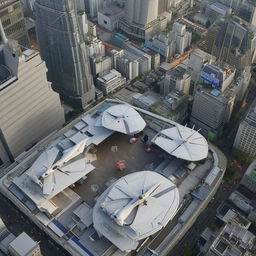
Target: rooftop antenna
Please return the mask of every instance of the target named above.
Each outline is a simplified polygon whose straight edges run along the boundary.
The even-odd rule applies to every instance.
[[[8,40],[5,33],[2,23],[1,19],[0,21],[0,33],[2,40],[3,44],[7,45],[8,41]]]

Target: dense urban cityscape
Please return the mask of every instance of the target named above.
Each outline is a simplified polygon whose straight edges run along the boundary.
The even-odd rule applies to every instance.
[[[256,0],[0,0],[0,255],[18,256],[242,256],[256,256]]]

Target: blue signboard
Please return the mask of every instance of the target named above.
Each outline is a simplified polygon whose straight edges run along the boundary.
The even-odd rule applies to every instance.
[[[201,71],[201,79],[202,79],[207,82],[217,87],[221,86],[220,85],[220,82],[218,78],[216,78],[214,74],[209,74],[203,71]]]

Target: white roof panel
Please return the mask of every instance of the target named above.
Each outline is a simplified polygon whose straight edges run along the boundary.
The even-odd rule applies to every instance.
[[[135,134],[141,131],[145,128],[146,124],[142,117],[140,115],[136,110],[129,106],[125,104],[119,104],[112,106],[103,112],[102,119],[102,126],[108,129],[130,135]],[[99,120],[98,123],[100,123]]]
[[[38,247],[38,244],[34,241],[24,232],[23,232],[16,238],[11,242],[9,246],[15,250],[20,256],[25,256],[32,251],[37,247]]]
[[[190,128],[179,125],[175,125],[177,126],[162,131],[155,136],[151,141],[170,154],[178,158],[183,159],[189,161],[199,161],[206,158],[208,154],[208,144],[205,138],[198,132]]]
[[[127,175],[117,181],[99,197],[93,211],[93,220],[95,229],[109,240],[122,251],[127,251],[136,249],[140,240],[152,235],[165,226],[175,215],[179,205],[179,193],[177,188],[170,180],[155,172],[148,171],[144,171]]]

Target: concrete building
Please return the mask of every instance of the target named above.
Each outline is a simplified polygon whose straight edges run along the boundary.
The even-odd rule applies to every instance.
[[[141,49],[133,43],[125,36],[121,34],[118,33],[111,37],[110,42],[114,45],[118,46],[118,47],[123,49],[126,50],[124,54],[120,50],[119,53],[115,52],[115,58],[116,60],[117,56],[129,55],[129,59],[130,58],[134,60],[137,60],[139,64],[139,74],[142,74],[147,72],[151,70],[152,64],[152,62],[151,55]],[[113,55],[113,51],[112,53],[109,55]]]
[[[219,19],[227,16],[231,14],[232,10],[232,8],[228,7],[225,5],[219,2],[213,2],[215,3],[210,3],[206,6],[205,15],[210,22],[212,23]]]
[[[125,85],[126,81],[126,78],[121,75],[120,73],[113,69],[109,72],[109,73],[105,75],[98,78],[97,79],[97,84],[98,88],[102,91],[104,95],[107,95],[114,92],[118,89]]]
[[[228,68],[224,69],[208,64],[202,70],[199,82],[196,87],[194,95],[194,99],[190,122],[198,128],[201,128],[202,133],[207,136],[207,135],[215,137],[221,134],[224,126],[230,119],[238,92],[241,86],[233,83],[235,71]]]
[[[229,7],[233,9],[234,12],[236,12],[240,7],[243,0],[220,0],[218,1]]]
[[[117,58],[116,63],[116,70],[122,74],[127,80],[132,80],[139,76],[139,62],[136,57],[134,59],[134,56],[128,52],[124,50],[124,54],[121,58]]]
[[[22,7],[20,0],[10,0],[6,1],[2,0],[1,2],[0,0],[0,18],[2,22],[4,29],[6,35],[8,39],[11,39],[17,41],[20,46],[24,48],[25,47],[29,47],[29,43],[27,31]]]
[[[145,46],[152,50],[157,52],[158,53],[163,57],[164,57],[164,61],[168,61],[175,53],[178,54],[184,54],[185,49],[191,45],[192,34],[186,30],[186,25],[181,24],[181,23],[176,22],[173,24],[173,28],[168,35],[161,34],[151,39],[147,40],[145,40]]]
[[[0,249],[5,255],[20,256],[42,256],[39,245],[39,243],[32,240],[32,238],[28,236],[25,232],[22,233],[18,236],[17,237],[7,229],[4,223],[0,217]]]
[[[107,56],[102,57],[100,58],[96,58],[92,56],[91,58],[90,56],[90,63],[92,74],[95,80],[98,76],[101,76],[105,74],[109,73],[109,72],[112,68],[112,62],[111,57]]]
[[[191,79],[193,82],[197,82],[198,81],[200,77],[200,73],[204,65],[208,64],[206,63],[210,64],[214,63],[216,61],[216,57],[213,56],[202,50],[198,48],[195,49],[195,50],[191,52],[188,62],[187,69],[188,73],[191,75]]]
[[[169,34],[169,41],[175,41],[176,49],[175,47],[175,52],[180,54],[184,54],[185,49],[191,45],[192,36],[191,32],[186,31],[186,25],[181,24],[181,23],[176,22],[173,24],[173,28],[172,30]]]
[[[170,0],[158,0],[158,12],[159,16],[160,14],[165,12],[168,11],[169,11],[170,7],[172,1]]]
[[[151,68],[152,70],[156,70],[160,67],[161,59],[160,54],[156,52],[151,50],[144,46],[141,46],[140,49],[144,52],[150,56],[151,56]]]
[[[238,17],[241,21],[247,25],[249,25],[256,26],[256,3],[253,1],[248,0],[246,1],[241,1],[241,3],[239,7],[236,12],[236,17]]]
[[[165,11],[159,15],[158,9],[159,5],[159,0],[130,0],[126,2],[125,9],[125,17],[121,19],[120,18],[119,27],[122,31],[130,36],[140,40],[150,39],[154,36],[160,34],[166,27],[167,23],[171,18],[171,14]]]
[[[158,16],[158,1],[160,0],[130,0],[126,2],[126,4],[125,9],[127,21],[144,26],[156,20]]]
[[[67,0],[61,0],[58,5],[49,0],[37,0],[35,3],[36,14],[37,18],[36,28],[42,59],[45,60],[48,70],[48,79],[53,83],[53,87],[60,95],[63,100],[75,108],[85,108],[89,102],[93,101],[95,97],[94,85],[90,71],[89,60],[85,44],[76,15],[75,3]]]
[[[176,47],[175,41],[169,41],[168,36],[162,34],[157,37],[155,37],[149,40],[145,40],[145,46],[150,49],[158,53],[163,57],[164,61],[168,61],[173,54],[175,53]]]
[[[27,150],[46,136],[55,130],[61,127],[64,123],[64,113],[60,103],[59,95],[52,90],[51,86],[46,79],[46,69],[45,64],[41,59],[38,52],[31,50],[27,50],[20,56],[12,51],[7,45],[1,45],[1,49],[0,53],[1,59],[0,104],[0,164],[7,164],[13,161],[18,155]]]
[[[115,70],[117,66],[117,59],[122,57],[124,55],[124,51],[123,49],[118,51],[119,50],[113,49],[109,51],[108,50],[107,55],[111,57],[112,61],[112,65]]]
[[[185,94],[188,95],[189,93],[191,81],[191,77],[189,73],[188,75],[186,68],[181,66],[179,66],[174,69],[167,72],[161,86],[161,94],[164,96],[166,96],[174,89],[181,91]]]
[[[124,17],[124,12],[123,8],[119,8],[118,6],[113,5],[99,10],[98,13],[98,24],[107,29],[111,31],[118,29],[118,25],[120,18]]]
[[[233,222],[226,224],[212,244],[209,250],[206,254],[206,256],[219,256],[240,255],[244,255],[253,256],[255,253],[255,246],[256,238],[254,234],[244,227],[243,226]]]
[[[88,55],[91,56],[96,57],[94,58],[99,58],[105,56],[105,46],[104,46],[102,41],[95,37],[95,38],[91,39],[93,40],[88,40],[87,43],[86,47],[88,51]]]
[[[156,103],[158,101],[155,98],[151,97],[149,96],[151,95],[146,95],[146,96],[142,94],[139,93],[135,94],[132,98],[132,103],[133,105],[149,111],[152,110],[152,105]]]
[[[183,122],[187,121],[188,113],[188,96],[181,91],[176,89],[174,89],[168,93],[169,94],[165,96],[164,102],[169,108],[170,109],[169,118],[174,121],[180,123],[185,123]]]
[[[15,235],[8,230],[1,218],[0,219],[0,248],[1,252],[2,252],[6,255],[8,255],[9,251],[9,249],[8,247],[10,243],[11,242],[15,239]]]
[[[241,184],[247,188],[249,190],[254,193],[256,193],[256,161],[254,160],[247,169],[241,181]]]
[[[242,70],[246,67],[251,65],[252,61],[252,57],[255,51],[255,47],[253,44],[254,37],[251,37],[248,28],[232,20],[226,20],[225,22],[215,26],[211,27],[207,34],[206,41],[206,48],[207,52],[215,56],[220,63],[227,63],[233,66],[238,70]]]
[[[242,151],[252,156],[256,156],[256,102],[254,102],[240,124],[237,132],[234,144],[234,148]]]
[[[85,0],[85,8],[86,12],[89,16],[91,19],[95,20],[97,19],[98,11],[102,9],[107,7],[113,3],[114,3],[114,0]],[[119,0],[118,4],[121,1]]]
[[[42,256],[38,242],[36,242],[31,238],[24,232],[17,237],[9,244],[9,251],[12,256]]]

